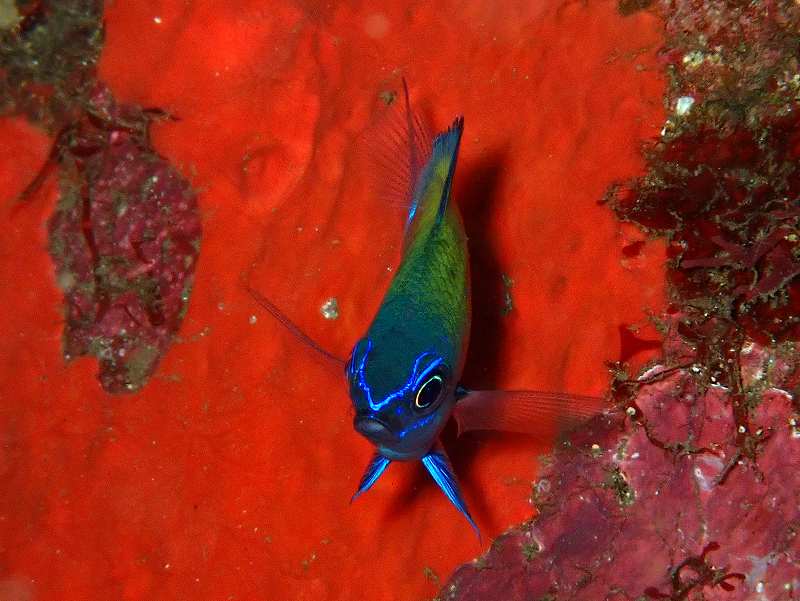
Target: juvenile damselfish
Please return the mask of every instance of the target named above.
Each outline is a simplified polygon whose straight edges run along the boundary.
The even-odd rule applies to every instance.
[[[354,410],[354,428],[374,445],[375,453],[362,477],[353,500],[371,487],[392,461],[421,461],[441,490],[478,533],[478,529],[467,507],[439,435],[451,416],[456,420],[459,434],[471,430],[504,430],[551,437],[555,430],[596,413],[599,398],[530,391],[473,391],[460,384],[470,333],[470,279],[466,237],[458,208],[451,196],[465,119],[458,116],[447,130],[430,139],[420,119],[412,112],[407,85],[403,81],[405,111],[392,121],[387,140],[390,173],[387,178],[406,211],[401,262],[378,310],[364,336],[357,341],[346,363],[319,346],[281,313],[270,301],[251,290],[256,300],[306,344],[337,365],[344,365]]]
[[[354,497],[369,489],[392,461],[421,460],[430,475],[477,532],[476,525],[464,501],[450,462],[438,437],[451,415],[455,417],[461,431],[475,429],[506,429],[528,432],[538,430],[535,419],[563,411],[566,418],[576,397],[519,392],[470,391],[459,385],[470,332],[470,280],[466,238],[459,210],[451,196],[464,123],[463,117],[457,117],[449,128],[429,142],[421,123],[411,110],[407,86],[404,81],[405,105],[404,133],[399,144],[407,149],[405,174],[408,178],[407,214],[402,259],[395,276],[366,334],[356,343],[346,367],[350,393],[355,410],[354,427],[377,448]],[[540,427],[552,425],[552,420],[543,419]]]
[[[347,365],[350,394],[355,410],[354,428],[375,445],[376,451],[354,498],[368,489],[392,461],[421,460],[444,493],[475,527],[460,493],[448,459],[438,439],[459,395],[458,384],[464,362],[470,327],[470,290],[466,239],[459,210],[450,200],[464,122],[460,116],[429,145],[416,117],[411,113],[406,86],[406,139],[408,151],[406,172],[409,176],[408,211],[401,263],[376,315],[363,338],[356,343]]]

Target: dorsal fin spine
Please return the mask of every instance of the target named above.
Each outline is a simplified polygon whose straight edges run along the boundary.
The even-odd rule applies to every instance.
[[[411,195],[411,200],[406,221],[406,230],[414,219],[419,205],[419,198],[415,191],[424,165],[430,152],[430,148],[427,144],[424,129],[419,119],[412,110],[410,100],[410,95],[406,79],[402,77],[402,81],[406,111],[406,117],[405,122],[409,148],[409,154],[408,158],[409,164],[410,188],[407,192]]]
[[[460,144],[463,130],[464,120],[463,116],[458,116],[448,130],[436,137],[433,144],[432,161],[435,162],[449,159],[448,171],[442,189],[442,193],[438,209],[437,224],[442,220],[446,211],[451,192],[452,184],[455,172]]]

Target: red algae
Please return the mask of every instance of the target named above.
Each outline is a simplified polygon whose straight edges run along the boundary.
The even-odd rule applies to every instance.
[[[610,183],[642,173],[639,141],[655,136],[663,121],[660,96],[664,82],[656,62],[660,22],[647,12],[621,18],[612,2],[507,3],[499,13],[493,3],[387,3],[379,9],[341,4],[275,2],[187,3],[109,3],[104,14],[106,38],[97,74],[114,96],[106,105],[103,83],[81,86],[83,102],[63,110],[46,129],[63,140],[100,140],[101,154],[52,155],[69,192],[82,177],[100,182],[131,153],[152,159],[152,171],[132,169],[131,188],[173,168],[190,174],[202,216],[203,240],[192,295],[181,329],[146,386],[123,398],[105,393],[94,378],[94,362],[77,360],[64,367],[59,342],[65,326],[49,256],[46,225],[56,200],[55,178],[46,178],[26,202],[3,208],[12,230],[0,241],[0,264],[19,284],[1,297],[11,310],[0,326],[14,358],[0,373],[0,391],[4,399],[0,468],[7,485],[0,497],[0,590],[47,599],[73,598],[414,599],[435,594],[441,578],[481,550],[469,530],[416,465],[395,465],[368,497],[348,505],[371,449],[352,431],[350,406],[341,374],[331,372],[252,301],[243,281],[265,294],[326,348],[343,357],[366,326],[390,279],[400,250],[401,215],[366,192],[367,164],[354,149],[406,76],[414,99],[434,129],[465,113],[466,127],[454,196],[466,218],[475,286],[474,334],[464,384],[473,386],[546,389],[599,394],[607,387],[606,361],[641,362],[655,350],[646,312],[661,307],[663,245],[616,221],[608,208],[597,203]],[[487,541],[532,514],[528,492],[537,471],[536,455],[552,442],[488,435],[446,441],[468,501]],[[30,184],[45,156],[26,158],[24,165],[3,154],[5,171]],[[150,320],[146,295],[125,291],[123,304],[138,303],[139,318]],[[115,116],[97,121],[86,115],[91,98]],[[339,317],[327,320],[320,309],[335,297]],[[186,188],[166,174],[172,196],[183,198]],[[18,144],[39,147],[42,138],[28,131]],[[103,336],[119,332],[120,321],[110,320]],[[172,119],[156,119],[145,108],[157,107]],[[141,208],[144,221],[154,217],[149,204]]]
[[[557,448],[533,489],[539,517],[501,536],[485,556],[458,569],[440,593],[439,599],[601,599],[614,601],[796,599],[800,583],[797,498],[800,457],[797,399],[800,361],[797,354],[800,271],[797,146],[799,136],[797,38],[800,10],[796,3],[739,4],[713,1],[660,3],[668,41],[660,54],[670,76],[666,103],[673,109],[659,138],[646,149],[648,168],[645,176],[613,187],[606,197],[619,218],[668,241],[668,309],[653,321],[665,336],[660,357],[631,378],[629,368],[619,364],[612,391],[620,409],[598,418]],[[628,13],[634,3],[624,3],[621,9]]]
[[[200,224],[195,194],[175,169],[149,148],[147,137],[151,117],[143,111],[115,104],[107,88],[99,84],[88,99],[90,107],[83,119],[71,123],[61,132],[55,146],[59,155],[61,188],[59,202],[49,222],[49,248],[56,267],[56,279],[65,294],[64,356],[68,359],[87,354],[97,355],[100,363],[99,379],[104,389],[113,393],[135,391],[144,385],[157,367],[159,359],[169,347],[185,313],[200,244]]]
[[[499,537],[488,554],[458,570],[439,596],[443,599],[611,599],[622,601],[653,599],[734,600],[760,598],[777,601],[796,598],[798,559],[796,493],[799,485],[796,412],[790,391],[796,386],[798,374],[795,358],[780,356],[749,340],[740,357],[743,392],[761,399],[744,431],[738,429],[730,392],[720,386],[710,386],[698,366],[678,367],[657,363],[630,385],[632,391],[625,410],[598,418],[560,445],[535,485],[533,499],[540,512],[536,520]],[[691,358],[696,351],[678,334],[679,315],[670,325],[664,348],[665,356]]]

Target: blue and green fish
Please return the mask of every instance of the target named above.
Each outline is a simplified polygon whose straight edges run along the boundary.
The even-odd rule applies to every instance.
[[[460,213],[451,196],[464,125],[464,117],[457,117],[448,129],[429,140],[420,120],[411,110],[407,86],[404,80],[405,112],[394,132],[393,146],[403,147],[408,156],[398,158],[398,171],[405,181],[407,213],[401,262],[376,314],[364,336],[355,344],[345,368],[355,414],[354,429],[372,443],[376,451],[362,478],[353,500],[371,487],[392,461],[421,461],[438,486],[478,533],[478,528],[467,507],[439,435],[451,417],[455,418],[459,433],[472,430],[500,430],[549,435],[556,426],[595,414],[598,398],[529,391],[471,391],[460,384],[470,333],[470,280],[467,242]],[[344,363],[323,349],[286,319],[269,301],[254,293],[258,301],[310,346],[336,362]]]

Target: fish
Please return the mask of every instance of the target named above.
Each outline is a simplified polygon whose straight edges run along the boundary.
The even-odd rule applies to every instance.
[[[400,264],[366,332],[356,341],[346,362],[326,351],[285,317],[270,301],[251,290],[252,295],[303,342],[337,365],[343,365],[354,413],[353,428],[373,445],[374,451],[351,500],[357,499],[374,485],[392,462],[419,460],[446,497],[463,516],[480,539],[480,531],[467,506],[452,465],[439,436],[450,419],[455,419],[459,435],[473,430],[501,430],[545,436],[597,414],[598,397],[531,391],[470,390],[460,383],[470,338],[471,297],[468,247],[462,217],[451,195],[464,128],[464,116],[456,116],[448,128],[431,138],[411,106],[407,82],[403,79],[405,113],[391,128],[386,144],[391,150],[383,155],[396,162],[395,173],[387,179],[396,183],[406,212]]]
[[[463,116],[456,117],[450,126],[428,143],[418,118],[412,114],[407,86],[405,82],[407,164],[403,172],[409,176],[408,206],[401,261],[377,311],[365,334],[355,344],[346,366],[350,397],[355,411],[354,428],[375,446],[375,453],[362,478],[353,500],[370,488],[392,461],[420,461],[445,494],[477,531],[477,527],[463,499],[449,459],[438,438],[462,392],[458,385],[466,355],[470,329],[470,276],[465,230],[457,206],[450,201],[464,124]]]

